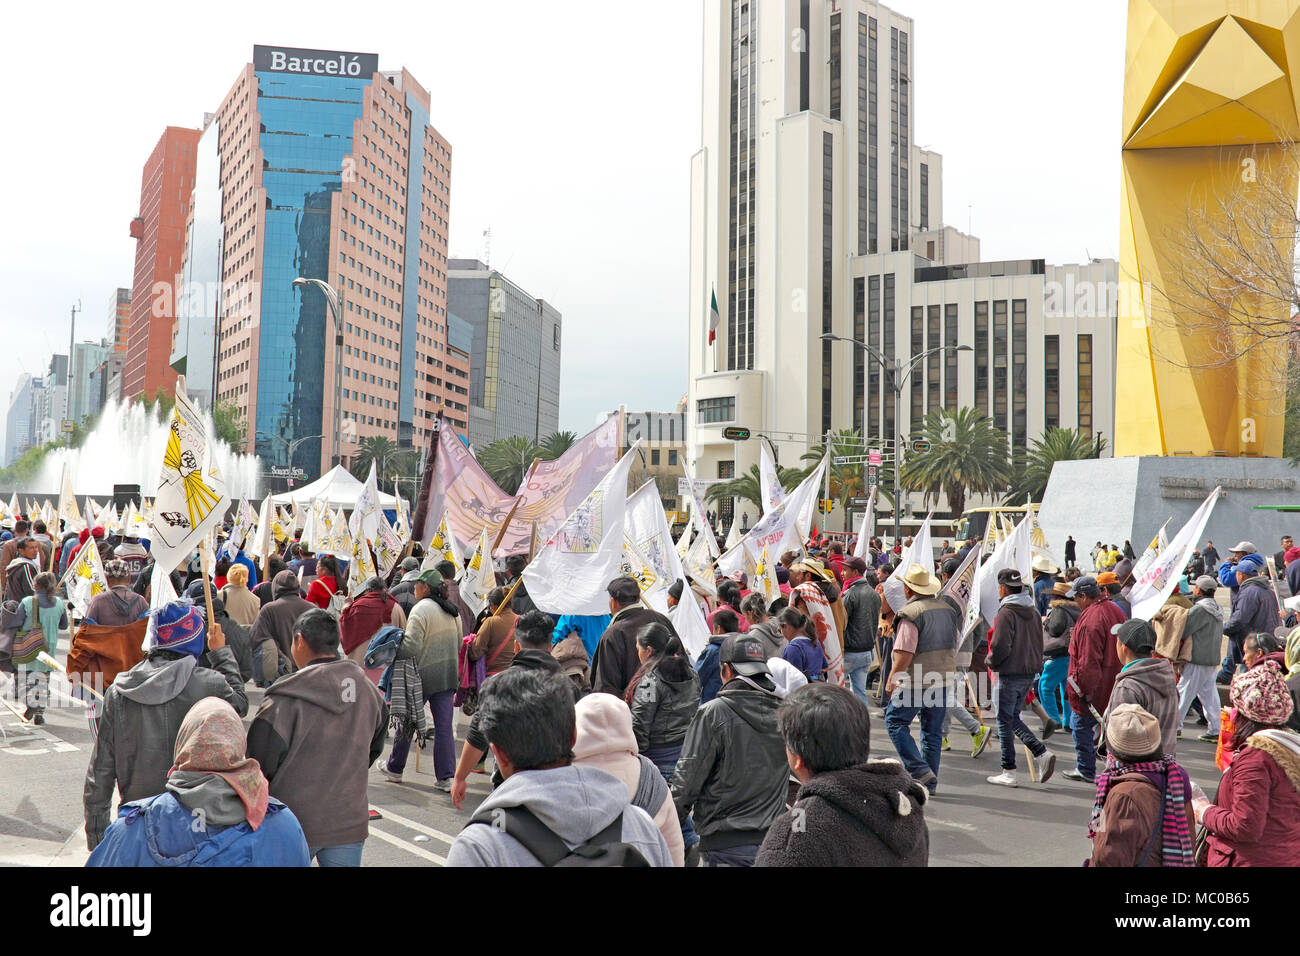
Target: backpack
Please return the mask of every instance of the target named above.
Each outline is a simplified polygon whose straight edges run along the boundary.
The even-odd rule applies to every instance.
[[[545,867],[648,867],[649,863],[635,846],[620,841],[624,814],[619,814],[611,824],[584,843],[570,850],[566,843],[525,807],[498,808],[499,818],[491,810],[487,814],[477,813],[468,825],[483,825],[501,828],[516,840]],[[504,820],[504,828],[497,824],[496,819]]]

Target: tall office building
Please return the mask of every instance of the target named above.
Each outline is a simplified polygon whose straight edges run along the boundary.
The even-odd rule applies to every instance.
[[[33,423],[34,393],[40,386],[41,380],[33,378],[29,373],[22,372],[11,394],[6,419],[6,433],[4,453],[4,466],[9,468],[33,443]]]
[[[851,335],[849,268],[851,257],[909,250],[914,232],[941,223],[941,156],[914,146],[912,89],[913,21],[869,0],[729,0],[704,4],[702,147],[691,160],[689,399],[689,445],[699,479],[730,478],[757,462],[757,443],[739,446],[722,439],[722,425],[733,422],[773,436],[787,465],[829,430],[854,425],[854,393],[864,391],[860,359],[819,339],[823,332]],[[720,320],[714,344],[708,344],[711,303],[716,296]]]
[[[449,265],[448,305],[452,316],[468,323],[473,335],[469,396],[471,444],[480,448],[498,439],[517,436],[539,441],[558,430],[562,314],[551,304],[531,295],[497,271],[479,260],[455,259]]]
[[[131,317],[132,289],[119,288],[109,298],[108,309],[107,340],[113,351],[125,356]]]
[[[79,424],[100,410],[102,403],[101,391],[97,382],[92,382],[93,375],[104,363],[112,351],[110,344],[104,340],[99,342],[85,341],[74,344],[68,388],[68,419]]]
[[[913,89],[914,33],[912,20],[870,0],[720,0],[704,4],[702,147],[691,159],[688,454],[698,480],[721,480],[745,473],[757,462],[759,435],[773,441],[780,465],[789,466],[829,432],[851,427],[888,454],[897,428],[904,439],[930,408],[973,405],[993,416],[1018,448],[1053,423],[1108,431],[1114,415],[1108,392],[1114,356],[1114,265],[1048,267],[1040,260],[980,264],[979,241],[943,224],[942,156],[915,146]],[[901,410],[882,366],[862,349],[820,338],[825,332],[864,342],[887,360],[904,363],[934,346],[980,346],[982,352],[936,352],[911,373]],[[1055,314],[1048,293],[1066,279],[1098,290],[1085,309]],[[734,443],[723,438],[725,426],[748,426],[755,440]],[[719,322],[710,345],[711,305],[716,297]],[[732,502],[719,503],[725,525]]]
[[[122,388],[124,397],[152,397],[158,389],[173,391],[176,377],[168,363],[174,319],[175,291],[184,249],[184,230],[190,194],[194,181],[196,150],[200,130],[167,126],[143,168],[139,212],[130,225],[129,235],[136,240],[135,267],[130,301],[131,319],[127,333]]]
[[[430,122],[430,94],[406,71],[379,72],[377,55],[258,46],[203,131],[184,272],[185,286],[172,359],[200,378],[201,354],[212,344],[216,401],[232,401],[248,427],[247,445],[269,465],[300,468],[305,477],[318,475],[336,460],[349,461],[367,436],[384,436],[407,448],[425,439],[439,408],[462,431],[468,430],[468,407],[447,384],[458,361],[448,350],[446,279],[451,150]],[[340,404],[335,404],[336,335],[331,309],[318,287],[293,287],[298,277],[322,280],[338,292],[342,327]]]

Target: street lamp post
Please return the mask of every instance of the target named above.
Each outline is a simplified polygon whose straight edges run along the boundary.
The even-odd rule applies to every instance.
[[[887,374],[895,398],[894,411],[894,451],[893,500],[895,513],[894,528],[894,542],[898,542],[901,537],[901,510],[900,506],[902,454],[901,431],[901,410],[903,389],[913,370],[930,355],[946,351],[973,352],[973,348],[967,345],[955,346],[948,345],[940,346],[921,352],[905,364],[898,359],[888,360],[875,348],[854,338],[841,336],[827,332],[819,337],[824,341],[844,341],[867,353]]]
[[[343,315],[344,301],[342,293],[322,280],[312,278],[298,277],[293,280],[292,285],[296,289],[314,285],[324,296],[332,314],[336,331],[335,342],[334,404],[333,450],[334,464],[340,463],[342,459],[341,446],[341,391],[344,333],[344,324]]]

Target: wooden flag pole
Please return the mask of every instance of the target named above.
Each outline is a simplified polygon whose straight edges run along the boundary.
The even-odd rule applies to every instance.
[[[502,601],[493,612],[492,616],[496,616],[502,609],[509,605],[522,580],[522,576],[517,578]]]
[[[495,552],[503,540],[522,499],[522,492],[516,494],[515,501],[502,526],[490,551]],[[530,480],[540,460],[535,458],[525,477],[521,487],[526,486]]]
[[[208,628],[211,629],[215,623],[208,554],[208,549],[200,547],[200,552],[202,571],[202,576]],[[205,544],[209,537],[205,536]]]

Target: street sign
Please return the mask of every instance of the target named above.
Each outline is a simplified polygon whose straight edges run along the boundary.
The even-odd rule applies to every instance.
[[[882,453],[880,449],[873,449],[868,450],[868,463],[872,466],[879,466],[882,462]]]
[[[751,436],[750,429],[743,427],[728,427],[723,429],[723,436],[724,440],[741,441],[748,440]]]
[[[918,439],[911,442],[911,450],[916,453],[922,454],[930,452],[932,446],[930,441],[925,439]]]
[[[694,483],[696,495],[702,499],[708,488],[714,485],[729,481],[732,479],[696,479]],[[677,493],[679,497],[687,497],[691,492],[691,484],[685,477],[679,476],[678,478]]]
[[[850,499],[849,504],[850,508],[865,508],[870,502],[870,497],[855,497]]]
[[[75,422],[70,419],[63,419],[61,422],[61,431],[65,433],[70,433],[74,431],[75,427]]]

